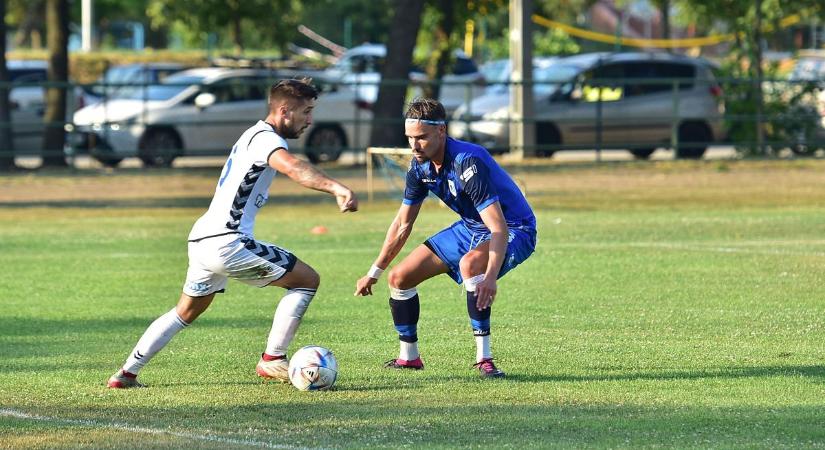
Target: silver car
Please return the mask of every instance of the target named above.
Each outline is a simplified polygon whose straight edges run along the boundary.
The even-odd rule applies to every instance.
[[[127,157],[139,157],[146,166],[169,166],[176,157],[188,155],[226,155],[240,134],[255,122],[266,117],[267,88],[279,75],[270,71],[262,70],[210,67],[186,70],[169,76],[159,83],[133,90],[125,97],[108,99],[77,111],[74,116],[74,130],[72,134],[72,146],[80,151],[85,150],[104,165],[115,166]],[[296,149],[303,149],[311,161],[318,162],[336,159],[346,145],[364,145],[369,136],[368,122],[372,116],[371,112],[359,109],[355,93],[343,89],[332,93],[321,95],[313,112],[313,123],[295,143]]]
[[[658,147],[670,147],[675,137],[678,143],[676,156],[684,158],[701,158],[707,146],[723,136],[724,105],[721,99],[722,91],[715,79],[710,64],[705,60],[664,53],[589,53],[557,59],[545,70],[535,75],[535,118],[538,156],[551,156],[556,150],[595,149],[627,149],[638,158],[648,158]],[[509,93],[482,96],[459,108],[450,122],[450,134],[457,138],[477,142],[494,152],[507,151],[509,143]]]

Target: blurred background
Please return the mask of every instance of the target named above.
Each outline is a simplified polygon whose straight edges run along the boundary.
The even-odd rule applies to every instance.
[[[266,89],[279,78],[310,77],[321,90],[311,127],[290,147],[315,163],[364,164],[368,147],[404,147],[402,114],[405,102],[418,95],[439,98],[448,110],[450,135],[484,145],[493,153],[517,159],[558,157],[573,153],[597,160],[615,155],[625,158],[786,158],[825,157],[825,5],[821,0],[543,0],[520,1],[378,0],[2,0],[0,6],[5,19],[0,37],[6,50],[0,61],[0,170],[64,167],[171,166],[190,158],[225,156],[241,132],[266,115]]]

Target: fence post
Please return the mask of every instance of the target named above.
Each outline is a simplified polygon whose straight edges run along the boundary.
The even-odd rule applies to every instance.
[[[674,152],[674,159],[679,158],[679,146],[680,144],[678,136],[679,106],[680,99],[679,98],[679,91],[678,80],[673,80],[672,85],[672,91],[673,99],[672,106],[671,129],[671,146]]]

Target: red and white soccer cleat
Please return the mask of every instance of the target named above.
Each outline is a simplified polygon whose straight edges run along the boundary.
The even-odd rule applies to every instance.
[[[139,388],[143,388],[147,386],[137,381],[137,375],[125,371],[120,369],[108,379],[107,386],[110,388],[118,389]]]
[[[384,365],[385,368],[401,369],[405,369],[420,370],[424,368],[423,362],[420,357],[413,360],[395,359],[386,362]]]
[[[481,378],[505,378],[505,373],[496,367],[494,363],[492,358],[487,358],[473,365],[478,368]]]
[[[288,373],[289,361],[286,356],[276,359],[267,361],[262,357],[256,365],[256,373],[261,377],[267,379],[271,379],[287,383],[289,382],[289,377]]]

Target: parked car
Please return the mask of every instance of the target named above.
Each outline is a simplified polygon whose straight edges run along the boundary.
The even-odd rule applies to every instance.
[[[819,148],[825,148],[825,51],[802,51],[799,56],[789,79],[795,83],[797,88],[802,84],[812,83],[810,98],[805,98],[803,107],[810,109],[814,117],[818,117],[814,136],[803,136],[806,140],[812,137],[817,141],[815,145],[810,145],[806,142],[802,143],[793,149],[799,153],[809,153]]]
[[[550,156],[559,148],[572,149],[627,149],[638,158],[648,158],[658,147],[669,147],[674,127],[679,141],[677,156],[684,158],[701,158],[710,143],[722,137],[724,106],[721,100],[722,91],[714,77],[709,63],[705,60],[664,53],[589,53],[554,60],[545,76],[546,90],[540,95],[535,95],[534,117],[536,126],[537,155]],[[450,124],[450,135],[479,143],[487,147],[506,151],[509,144],[509,98],[500,96],[494,98],[482,97],[456,111]],[[679,80],[675,95],[671,80]]]
[[[83,87],[85,104],[97,103],[105,98],[119,98],[133,96],[135,92],[143,87],[161,82],[168,76],[188,68],[181,63],[165,62],[151,62],[110,66],[99,79],[93,84]]]
[[[353,86],[356,90],[360,99],[369,103],[374,103],[377,98],[379,86],[381,82],[381,72],[386,56],[386,47],[381,44],[364,44],[352,48],[343,54],[337,62],[321,74],[324,80],[333,83],[341,83]],[[461,51],[456,49],[454,62],[449,72],[441,81],[441,89],[439,99],[449,114],[468,98],[483,94],[484,86],[484,77],[474,62]],[[410,73],[410,80],[420,83],[427,83],[426,77],[419,69],[413,68]]]
[[[40,154],[42,150],[45,125],[43,121],[46,105],[47,61],[41,60],[8,60],[7,65],[9,80],[12,84],[9,96],[11,110],[10,114],[13,144],[16,154]],[[70,121],[75,109],[82,105],[83,100],[80,90],[72,88],[67,93],[67,115],[66,120]]]
[[[93,157],[108,166],[115,166],[127,157],[138,156],[146,166],[169,166],[178,156],[193,155],[219,155],[227,153],[244,129],[266,116],[266,100],[268,86],[279,76],[270,70],[238,69],[211,67],[186,70],[170,76],[162,81],[123,98],[111,98],[77,111],[74,116],[75,131],[72,136],[73,147],[88,150]],[[354,92],[339,91],[321,96],[313,113],[314,123],[294,144],[297,149],[303,148],[310,160],[317,162],[337,159],[344,147],[362,143],[355,140],[358,136],[366,142],[369,131],[359,134],[354,121],[342,119],[360,114]],[[358,122],[363,127],[371,117],[371,113],[364,111],[364,122]]]

